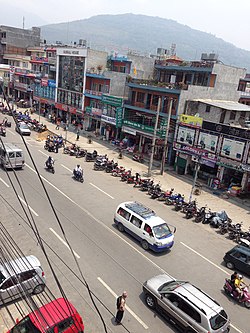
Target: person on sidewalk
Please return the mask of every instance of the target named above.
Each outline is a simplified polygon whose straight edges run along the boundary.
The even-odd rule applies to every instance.
[[[56,128],[54,129],[59,130],[59,126],[61,122],[60,118],[59,117],[56,121]]]
[[[127,293],[128,292],[124,291],[121,296],[120,295],[117,299],[116,307],[117,305],[117,311],[115,319],[115,321],[117,325],[121,324],[122,319],[124,314],[126,301],[127,295]]]
[[[80,131],[78,127],[77,132],[76,141],[79,141],[79,137]]]

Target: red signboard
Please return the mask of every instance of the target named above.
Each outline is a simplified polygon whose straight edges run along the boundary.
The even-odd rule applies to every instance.
[[[57,108],[64,111],[69,112],[73,114],[76,114],[77,110],[75,107],[73,107],[60,103],[55,103],[56,108]]]

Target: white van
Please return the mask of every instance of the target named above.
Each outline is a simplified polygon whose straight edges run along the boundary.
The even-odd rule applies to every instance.
[[[0,146],[0,160],[1,166],[5,169],[19,168],[23,168],[25,163],[24,156],[22,149],[19,148],[13,144],[9,143],[4,143],[6,144]]]
[[[141,242],[142,247],[146,250],[151,249],[156,252],[159,252],[170,249],[174,243],[174,234],[177,228],[173,227],[171,232],[171,230],[166,222],[162,218],[158,217],[154,211],[140,203],[136,202],[124,202],[119,205],[116,210],[114,218],[114,221],[117,226],[118,230],[122,232],[125,231],[130,234],[134,237]]]

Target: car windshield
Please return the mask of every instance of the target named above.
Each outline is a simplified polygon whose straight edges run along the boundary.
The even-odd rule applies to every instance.
[[[228,316],[224,310],[221,310],[220,313],[219,313],[214,316],[210,318],[210,324],[212,329],[215,330],[216,330],[222,327],[226,324]]]
[[[21,124],[20,127],[22,129],[29,129],[29,127],[25,124]]]
[[[41,333],[41,332],[33,323],[30,319],[29,317],[26,317],[16,325],[15,326],[11,331],[11,333],[31,333],[29,332],[36,333]]]
[[[175,290],[176,288],[185,283],[186,282],[181,281],[173,280],[168,282],[167,282],[162,285],[158,290],[158,291],[162,293]]]
[[[154,234],[157,239],[160,239],[168,237],[171,233],[171,232],[167,224],[165,223],[162,224],[154,227],[153,228]]]

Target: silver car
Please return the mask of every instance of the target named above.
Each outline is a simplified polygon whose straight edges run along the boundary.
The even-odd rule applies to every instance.
[[[169,320],[183,332],[188,333],[198,332],[203,333],[207,332],[214,333],[222,333],[229,332],[230,326],[230,321],[224,309],[214,300],[208,295],[198,288],[187,282],[175,280],[170,276],[166,274],[161,274],[150,279],[143,284],[143,290],[146,304],[149,308],[158,310]]]
[[[12,261],[7,262],[0,265],[0,305],[20,298],[26,295],[33,294],[37,294],[43,291],[45,287],[46,282],[45,277],[43,270],[39,261],[35,256],[32,255],[30,256],[18,258]]]
[[[16,131],[21,134],[24,135],[26,135],[30,136],[31,135],[31,131],[26,123],[21,123],[23,122],[19,123],[16,126]]]

